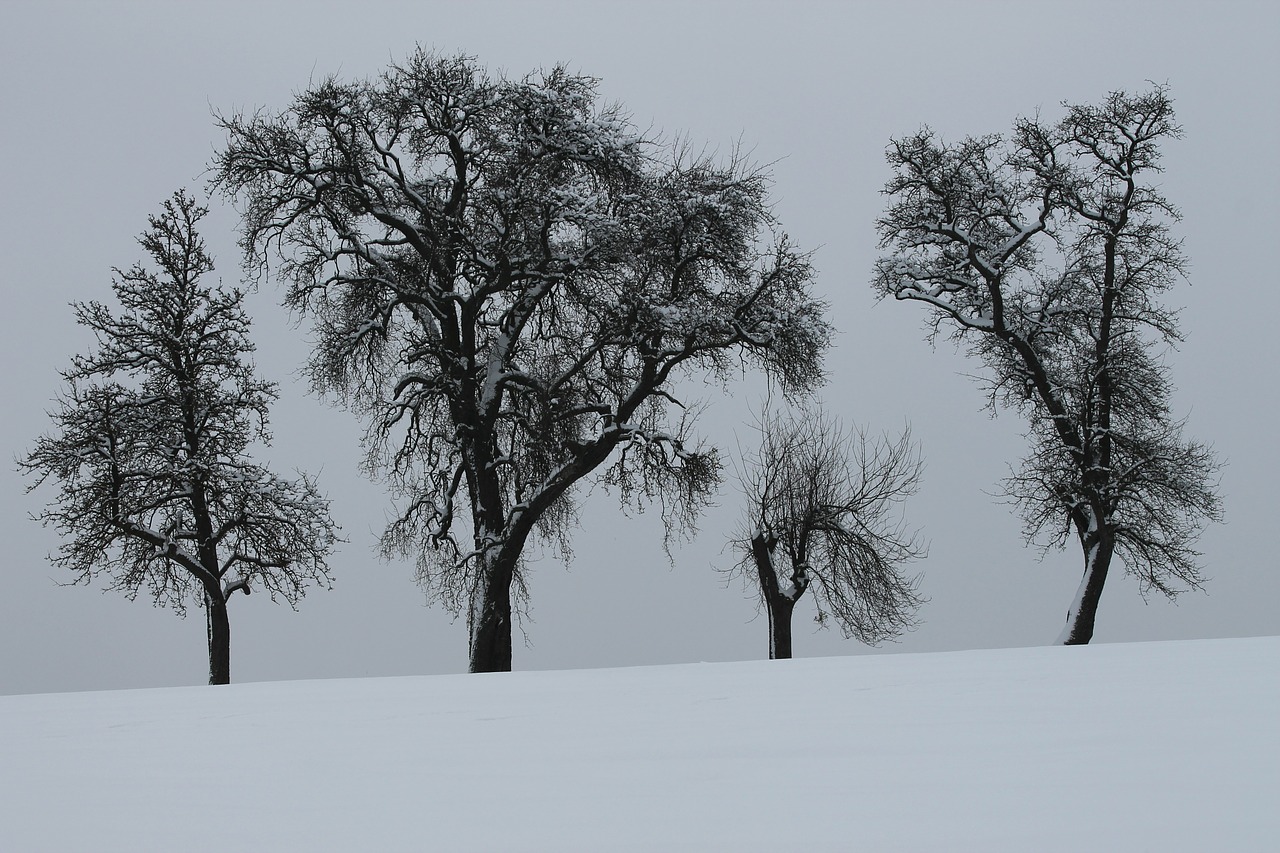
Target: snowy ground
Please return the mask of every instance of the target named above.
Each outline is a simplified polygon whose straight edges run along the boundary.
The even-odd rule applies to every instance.
[[[1280,638],[1267,638],[692,665],[606,670],[247,684],[230,686],[0,697],[0,850],[667,850],[1260,851],[1280,848]]]

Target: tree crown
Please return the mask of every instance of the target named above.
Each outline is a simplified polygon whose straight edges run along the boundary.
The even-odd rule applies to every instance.
[[[820,623],[830,615],[846,635],[873,644],[900,634],[915,624],[915,613],[924,600],[917,594],[918,578],[904,576],[902,566],[924,556],[926,549],[919,533],[908,528],[901,514],[902,503],[917,491],[923,468],[908,429],[897,438],[871,438],[863,429],[852,430],[820,409],[805,409],[790,417],[764,412],[758,421],[759,447],[744,458],[739,479],[747,504],[743,527],[733,543],[743,558],[732,570],[748,578],[756,575],[762,595],[780,595],[795,602],[812,587]]]
[[[1136,94],[1112,93],[1101,106],[1069,105],[1058,124],[1020,118],[1010,137],[988,136],[945,144],[928,129],[890,144],[887,157],[895,173],[884,189],[891,202],[878,224],[882,247],[891,251],[877,263],[874,287],[880,295],[921,302],[930,307],[932,335],[946,329],[986,365],[991,404],[1017,407],[1029,421],[1030,454],[1007,482],[1008,494],[1023,510],[1029,538],[1046,533],[1058,544],[1073,531],[1111,536],[1127,567],[1149,587],[1172,594],[1179,584],[1194,586],[1201,580],[1191,545],[1205,522],[1220,517],[1213,454],[1205,445],[1181,438],[1182,424],[1170,411],[1171,385],[1163,353],[1179,340],[1177,312],[1161,303],[1160,296],[1184,277],[1185,262],[1180,241],[1170,231],[1179,213],[1149,180],[1160,168],[1160,142],[1181,135],[1166,90]]]
[[[778,234],[765,203],[766,176],[735,160],[724,165],[643,139],[618,107],[599,104],[596,81],[558,68],[516,80],[490,76],[468,57],[443,57],[421,51],[372,80],[346,84],[332,79],[304,93],[284,112],[224,118],[229,142],[215,164],[218,184],[244,204],[246,251],[261,266],[278,254],[290,302],[315,316],[321,336],[311,366],[316,384],[369,416],[369,467],[387,476],[405,502],[384,540],[390,550],[422,549],[424,579],[445,578],[440,590],[456,605],[469,586],[456,575],[493,552],[521,546],[530,528],[554,538],[574,519],[571,486],[613,457],[601,478],[632,497],[673,497],[672,518],[688,520],[718,474],[717,456],[688,442],[689,410],[674,394],[677,380],[701,373],[726,378],[745,361],[760,365],[791,391],[816,384],[830,331],[810,287],[808,259]],[[475,543],[465,545],[453,533],[459,516],[471,522]]]
[[[75,571],[77,583],[108,572],[112,586],[133,597],[145,588],[157,603],[183,610],[191,595],[225,595],[223,583],[245,588],[251,582],[295,605],[309,583],[328,584],[327,556],[336,541],[336,528],[313,481],[305,476],[295,482],[278,478],[248,457],[251,444],[269,442],[268,411],[277,387],[257,378],[249,357],[253,351],[242,291],[204,285],[203,278],[214,269],[196,226],[208,211],[180,190],[163,207],[139,241],[153,262],[115,271],[113,289],[120,311],[96,301],[74,305],[77,321],[95,333],[96,350],[76,357],[63,375],[69,387],[52,415],[55,427],[19,465],[37,478],[31,489],[52,478],[61,492],[38,518],[66,537],[54,561]]]

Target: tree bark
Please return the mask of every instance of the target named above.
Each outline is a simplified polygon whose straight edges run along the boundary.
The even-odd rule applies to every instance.
[[[205,592],[205,602],[207,625],[209,668],[209,684],[230,684],[230,627],[226,602],[220,592],[216,595]]]
[[[484,568],[484,587],[474,614],[471,629],[470,672],[509,672],[512,668],[512,623],[511,588],[513,577],[513,564],[500,556]]]
[[[1110,536],[1097,535],[1092,537],[1082,537],[1085,559],[1085,569],[1079,589],[1067,616],[1067,621],[1058,643],[1065,645],[1087,645],[1093,637],[1097,611],[1114,551],[1114,541]]]
[[[766,597],[769,620],[770,634],[770,659],[790,659],[792,655],[792,617],[795,601],[784,596],[779,592]]]

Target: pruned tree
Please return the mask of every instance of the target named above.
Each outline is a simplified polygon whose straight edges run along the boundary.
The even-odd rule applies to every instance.
[[[183,612],[194,598],[206,610],[210,684],[230,683],[230,625],[227,602],[237,589],[248,595],[255,586],[295,606],[309,584],[329,585],[327,558],[336,540],[336,528],[312,478],[281,480],[248,455],[251,443],[269,444],[268,407],[276,397],[276,385],[256,378],[242,292],[203,284],[214,265],[196,228],[207,211],[181,190],[168,200],[139,241],[153,263],[115,271],[113,287],[120,311],[98,302],[75,304],[77,321],[96,335],[96,351],[76,358],[62,375],[68,387],[51,416],[55,426],[18,465],[35,479],[32,489],[51,479],[61,491],[37,518],[65,537],[53,561],[73,571],[75,584],[103,575],[131,599],[145,591],[157,604]]]
[[[925,548],[919,534],[907,527],[901,513],[902,502],[917,491],[923,465],[907,429],[897,438],[869,438],[863,430],[850,430],[820,409],[805,409],[792,419],[765,412],[759,420],[760,448],[743,459],[740,481],[747,505],[743,527],[733,542],[742,559],[733,569],[757,587],[769,621],[769,658],[775,659],[792,657],[792,613],[797,602],[812,588],[820,625],[833,618],[846,636],[873,645],[911,628],[922,600],[917,593],[918,579],[903,574],[904,565],[925,555]]]
[[[811,266],[783,235],[765,243],[775,227],[766,205],[766,176],[735,160],[721,164],[642,140],[617,106],[600,106],[595,81],[558,68],[517,80],[487,74],[473,59],[418,52],[373,80],[350,83],[329,79],[301,93],[284,112],[223,118],[229,141],[214,163],[217,185],[243,203],[245,250],[261,271],[278,258],[288,304],[313,316],[320,332],[310,368],[318,390],[334,394],[368,420],[369,470],[384,476],[401,503],[382,541],[386,553],[416,553],[421,584],[454,612],[467,611],[472,671],[510,670],[513,603],[525,593],[522,557],[530,540],[564,537],[575,519],[574,485],[589,475],[618,487],[626,499],[661,499],[669,522],[688,521],[718,476],[718,455],[691,443],[689,413],[675,387],[683,376],[728,377],[744,363],[757,364],[793,391],[818,383],[829,334],[821,303],[810,293]]]
[[[946,144],[927,129],[892,143],[887,154],[895,176],[885,187],[891,203],[877,226],[889,255],[878,262],[874,285],[879,294],[922,303],[931,311],[933,336],[946,330],[985,365],[990,405],[1014,408],[1028,420],[1029,455],[1007,480],[1008,494],[1024,515],[1028,540],[1044,536],[1059,547],[1074,533],[1084,552],[1084,572],[1059,642],[1087,643],[1093,635],[1097,608],[1114,554],[1146,589],[1173,596],[1202,582],[1193,543],[1206,523],[1220,518],[1215,456],[1206,445],[1182,438],[1184,423],[1170,413],[1171,384],[1163,353],[1180,339],[1176,312],[1162,304],[1161,297],[1184,276],[1182,244],[1170,232],[1179,212],[1156,188],[1161,142],[1181,135],[1165,88],[1139,94],[1114,93],[1098,106],[1068,105],[1061,122],[1019,119],[1010,137],[988,136]]]

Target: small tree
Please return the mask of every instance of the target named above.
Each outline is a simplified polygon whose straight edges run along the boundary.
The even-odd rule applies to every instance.
[[[95,301],[74,305],[79,323],[95,332],[97,350],[75,358],[63,376],[69,387],[52,416],[56,427],[18,464],[37,479],[31,489],[50,479],[60,484],[60,495],[37,517],[66,537],[53,561],[74,571],[77,584],[103,574],[132,600],[145,589],[157,605],[183,612],[192,598],[200,601],[206,611],[210,684],[230,681],[230,629],[227,602],[236,589],[248,594],[255,585],[295,606],[309,583],[329,584],[327,561],[337,530],[313,481],[304,475],[296,481],[283,480],[251,461],[247,451],[252,442],[268,443],[267,415],[276,387],[257,378],[248,357],[253,351],[240,291],[208,287],[201,282],[214,266],[195,227],[207,212],[181,190],[168,200],[139,241],[155,266],[116,270],[113,287],[121,313]]]
[[[820,411],[806,410],[794,421],[766,414],[759,421],[760,447],[755,456],[745,460],[740,482],[748,502],[743,531],[734,542],[743,558],[734,570],[755,579],[769,618],[771,659],[792,657],[792,612],[799,599],[812,587],[820,625],[830,615],[847,636],[873,645],[914,625],[913,615],[922,602],[916,592],[917,579],[904,577],[901,566],[924,555],[919,535],[907,529],[899,513],[901,502],[917,490],[922,466],[907,429],[898,439],[869,440],[863,431],[850,432]]]
[[[1030,454],[1007,481],[1008,494],[1025,515],[1028,540],[1045,533],[1055,545],[1074,533],[1084,552],[1084,573],[1059,641],[1086,644],[1093,636],[1096,612],[1113,554],[1145,587],[1171,596],[1202,583],[1193,543],[1206,522],[1221,518],[1213,454],[1205,445],[1182,439],[1183,423],[1170,414],[1171,384],[1162,351],[1179,341],[1176,312],[1161,305],[1158,298],[1184,276],[1182,245],[1169,232],[1178,212],[1151,184],[1160,167],[1160,142],[1181,135],[1165,89],[1137,94],[1114,93],[1100,106],[1071,106],[1056,126],[1025,118],[1016,122],[1011,139],[987,136],[945,145],[929,129],[892,143],[887,154],[896,174],[885,189],[892,202],[878,224],[883,246],[892,252],[877,264],[875,286],[880,294],[923,303],[933,314],[933,334],[946,329],[986,366],[991,405],[1014,407],[1029,420]]]
[[[645,142],[617,107],[597,105],[596,81],[557,69],[518,80],[491,77],[467,57],[440,57],[420,51],[374,80],[349,84],[330,79],[300,94],[285,113],[223,119],[229,142],[215,164],[218,185],[244,203],[245,249],[263,270],[278,250],[289,304],[316,317],[320,332],[311,367],[316,384],[368,417],[369,469],[385,475],[403,503],[382,541],[387,552],[418,554],[420,582],[455,612],[468,612],[471,671],[510,670],[513,603],[525,591],[522,556],[531,537],[562,538],[575,520],[574,485],[593,473],[635,499],[675,497],[673,520],[688,520],[719,474],[716,453],[691,446],[687,413],[673,386],[682,376],[728,377],[745,362],[761,366],[792,391],[821,380],[820,360],[829,336],[822,303],[812,296],[810,264],[782,235],[771,241],[765,177],[734,162],[722,165]]]

